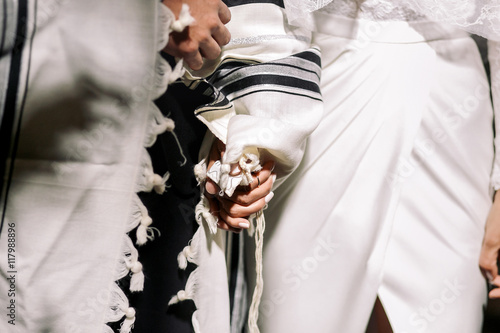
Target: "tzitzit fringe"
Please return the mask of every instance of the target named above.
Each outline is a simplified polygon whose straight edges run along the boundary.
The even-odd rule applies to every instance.
[[[146,148],[151,147],[156,140],[157,136],[167,131],[172,133],[176,140],[183,159],[182,164],[185,164],[186,160],[179,142],[173,131],[175,127],[173,120],[163,116],[160,110],[154,105],[153,100],[157,99],[167,90],[167,86],[185,73],[180,60],[173,70],[158,52],[156,59],[155,82],[151,89],[152,96],[149,111],[150,118],[147,133],[144,139],[144,147],[141,154],[140,172],[136,186],[136,192],[149,192],[154,191],[160,195],[164,193],[167,187],[166,183],[170,176],[168,172],[162,176],[154,173],[151,160]],[[129,291],[134,292],[142,291],[144,287],[144,276],[142,264],[138,261],[138,252],[128,235],[125,234],[122,248],[122,254],[115,273],[116,282],[130,273],[131,277]],[[169,34],[173,31],[180,32],[195,21],[190,14],[188,5],[184,3],[178,21],[174,15],[166,6],[159,2],[158,7],[158,51],[162,50],[167,44]],[[121,321],[119,333],[131,333],[136,317],[136,310],[130,306],[125,294],[115,282],[111,291],[110,304],[106,319],[108,323]],[[134,193],[131,216],[127,224],[127,233],[137,228],[136,233],[136,244],[140,246],[145,244],[149,240],[153,240],[158,229],[151,227],[152,221],[146,208],[138,196]],[[108,325],[104,325],[103,333],[113,333],[112,329]]]

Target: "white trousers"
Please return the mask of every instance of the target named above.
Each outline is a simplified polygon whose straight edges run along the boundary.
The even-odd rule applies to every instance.
[[[485,221],[491,202],[489,182],[494,155],[492,122],[493,116],[487,80],[476,45],[468,35],[433,23],[377,22],[332,18],[324,15],[320,20],[316,41],[323,53],[322,92],[325,104],[325,113],[321,124],[310,137],[305,157],[300,167],[278,190],[266,213],[267,226],[264,254],[264,291],[260,316],[261,331],[267,333],[286,332],[351,333],[364,332],[376,297],[379,295],[395,332],[471,332],[480,332],[482,320],[482,306],[486,300],[486,286],[477,265]]]

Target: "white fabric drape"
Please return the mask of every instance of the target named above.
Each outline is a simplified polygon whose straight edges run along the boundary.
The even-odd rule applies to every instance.
[[[4,179],[9,185],[6,201],[1,202],[0,211],[5,210],[5,223],[0,240],[0,271],[0,303],[4,310],[13,299],[16,306],[15,327],[4,320],[0,321],[1,332],[47,332],[110,332],[107,322],[123,320],[120,332],[128,333],[135,319],[135,313],[124,294],[114,281],[131,274],[130,292],[142,290],[144,277],[137,251],[126,234],[139,225],[138,243],[145,242],[150,219],[135,192],[148,190],[163,191],[165,178],[154,173],[145,147],[153,144],[156,135],[170,128],[171,124],[154,105],[153,100],[165,91],[168,83],[180,75],[180,67],[175,74],[159,53],[168,39],[173,14],[158,1],[130,0],[46,1],[12,1],[28,8],[27,31],[20,31],[26,39],[19,73],[11,72],[10,76],[19,74],[19,94],[12,142],[17,142],[7,163],[13,167]],[[11,237],[7,237],[9,225],[15,230],[15,265],[8,265],[7,254]],[[5,278],[15,273],[15,295],[6,298],[12,282]],[[6,17],[13,21],[15,15]]]

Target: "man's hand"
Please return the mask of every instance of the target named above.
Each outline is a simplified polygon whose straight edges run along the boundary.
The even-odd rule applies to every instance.
[[[207,178],[205,185],[205,195],[209,200],[211,213],[219,219],[218,227],[224,230],[239,232],[243,229],[248,229],[250,225],[247,217],[259,211],[271,200],[273,195],[271,191],[276,177],[272,172],[274,168],[274,162],[270,161],[264,164],[261,170],[253,175],[253,182],[247,186],[238,186],[232,196],[219,196],[220,189],[211,179]],[[212,146],[207,167],[208,171],[216,161],[221,159],[225,150],[224,144],[219,140],[215,140]]]
[[[500,196],[497,191],[495,195],[495,199],[490,210],[486,223],[485,234],[482,246],[480,258],[480,267],[483,273],[490,283],[497,287],[500,287],[500,275],[498,275],[498,269],[497,264],[500,247]],[[496,288],[490,291],[489,296],[491,298],[500,298],[500,288]]]
[[[178,17],[183,3],[189,4],[190,13],[196,21],[182,32],[172,32],[169,37],[169,41],[164,51],[169,54],[179,58],[183,58],[186,64],[194,70],[200,69],[203,64],[203,57],[209,59],[214,59],[218,57],[221,51],[221,46],[226,45],[230,39],[230,34],[228,30],[225,26],[230,20],[231,16],[229,9],[221,0],[163,0],[163,3]]]

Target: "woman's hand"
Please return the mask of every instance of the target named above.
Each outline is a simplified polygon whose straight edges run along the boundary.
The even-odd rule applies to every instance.
[[[500,287],[500,277],[498,274],[498,267],[497,265],[500,248],[500,196],[497,191],[486,222],[485,233],[482,246],[479,264],[483,273],[490,283],[497,287]],[[489,298],[500,298],[500,288],[495,288],[489,292]],[[498,194],[499,198],[495,198]]]
[[[224,230],[239,232],[243,229],[249,229],[249,225],[248,216],[261,210],[272,198],[273,194],[271,190],[276,177],[272,172],[274,168],[274,162],[270,161],[264,164],[261,170],[253,175],[253,182],[246,186],[238,186],[232,196],[219,196],[219,187],[208,177],[205,186],[205,194],[210,203],[210,210],[213,215],[219,219],[218,227]],[[207,167],[208,171],[216,161],[221,159],[225,150],[225,146],[221,141],[216,139],[212,146]]]

